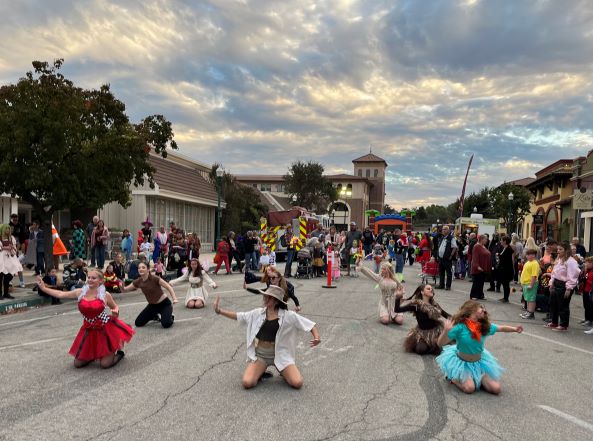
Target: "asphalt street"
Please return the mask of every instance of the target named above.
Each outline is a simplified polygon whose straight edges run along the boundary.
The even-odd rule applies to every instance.
[[[432,357],[403,353],[402,342],[408,330],[416,321],[408,314],[402,327],[381,325],[377,319],[378,290],[373,282],[363,277],[341,279],[337,289],[321,289],[324,279],[292,280],[303,308],[300,313],[318,323],[323,343],[314,349],[307,346],[311,335],[302,333],[296,359],[306,383],[299,391],[290,389],[276,373],[252,390],[243,390],[240,383],[246,360],[245,329],[238,323],[213,314],[212,296],[204,310],[187,310],[181,303],[175,306],[176,325],[166,331],[156,322],[140,329],[125,350],[126,358],[111,370],[101,370],[97,364],[76,370],[67,352],[82,320],[74,302],[0,317],[1,421],[0,440],[121,440],[266,440],[593,440],[593,336],[584,335],[577,321],[582,318],[581,298],[574,298],[571,330],[559,334],[543,328],[540,313],[535,321],[521,321],[518,292],[511,295],[515,304],[499,304],[497,294],[485,302],[494,323],[525,325],[524,334],[496,334],[485,344],[506,369],[500,397],[481,392],[466,396],[444,380]],[[241,275],[217,276],[222,308],[245,311],[261,305],[261,298],[243,290]],[[470,283],[455,280],[452,291],[437,291],[437,301],[452,314],[468,297]],[[140,293],[116,295],[122,319],[131,324],[146,302]],[[407,292],[411,293],[418,283],[419,266],[405,268]],[[185,295],[185,284],[175,288],[181,300]]]

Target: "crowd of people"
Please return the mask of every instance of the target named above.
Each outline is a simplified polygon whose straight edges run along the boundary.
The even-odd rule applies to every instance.
[[[257,232],[248,232],[242,237],[230,231],[217,246],[214,275],[224,264],[228,274],[234,271],[244,273],[243,288],[263,297],[263,306],[245,313],[221,309],[218,296],[213,305],[216,313],[245,324],[248,364],[243,376],[243,387],[252,388],[269,373],[268,367],[275,366],[290,386],[300,389],[304,380],[295,363],[296,331],[312,332],[311,346],[316,346],[321,340],[317,324],[298,314],[302,308],[289,278],[297,276],[303,264],[315,267],[314,275],[326,275],[332,262],[337,266],[330,274],[333,279],[361,274],[375,283],[378,290],[378,321],[385,325],[402,325],[405,313],[411,313],[417,321],[403,342],[404,350],[421,355],[432,354],[447,379],[465,393],[471,393],[481,388],[495,394],[500,393],[501,368],[496,360],[484,347],[484,340],[497,332],[522,332],[522,326],[500,326],[490,322],[486,309],[479,301],[485,299],[484,286],[489,283],[488,291],[502,292],[501,302],[508,304],[513,283],[521,285],[522,319],[534,320],[536,310],[546,313],[546,328],[565,332],[569,327],[571,297],[576,293],[582,294],[585,316],[582,324],[593,329],[593,257],[585,257],[585,250],[577,241],[558,243],[550,239],[538,246],[531,237],[524,243],[515,235],[456,235],[446,225],[437,231],[415,234],[398,230],[373,233],[368,227],[361,231],[352,222],[348,231],[318,227],[302,245],[287,227],[283,243],[287,250],[287,260],[283,274],[276,266],[275,253],[263,244]],[[124,357],[123,346],[131,340],[135,331],[118,318],[118,308],[111,294],[140,290],[148,303],[134,321],[138,328],[156,320],[164,329],[174,325],[174,306],[178,301],[173,285],[188,283],[184,305],[192,310],[206,307],[210,289],[218,287],[200,259],[201,240],[197,235],[186,233],[172,222],[167,231],[162,225],[157,231],[147,217],[138,233],[137,248],[133,251],[129,230],[123,232],[120,250],[111,262],[105,262],[107,228],[102,220],[95,217],[85,231],[79,221],[75,221],[70,264],[65,265],[61,282],[55,268],[49,268],[43,277],[39,267],[38,292],[58,304],[63,297],[77,299],[84,322],[70,350],[77,368],[98,360],[102,368],[112,367]],[[1,286],[5,296],[10,278],[22,271],[19,254],[28,252],[19,246],[23,231],[4,224],[0,229],[2,248],[0,259]],[[471,280],[470,297],[453,316],[446,312],[435,299],[435,289],[451,290],[453,278]],[[430,265],[436,284],[421,283],[411,296],[405,298],[404,265],[418,262],[424,273]],[[38,240],[42,234],[37,223],[29,231],[29,242]],[[164,276],[169,271],[176,277],[168,283]],[[301,259],[297,249],[308,251],[308,257]],[[288,300],[294,301],[295,311],[288,311]],[[297,260],[297,269],[293,274],[292,263]],[[247,287],[258,282],[262,288]]]

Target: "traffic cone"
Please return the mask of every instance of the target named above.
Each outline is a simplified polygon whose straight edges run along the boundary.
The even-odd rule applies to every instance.
[[[53,255],[56,256],[66,255],[69,253],[68,252],[64,244],[61,240],[57,231],[54,225],[52,223],[52,229],[53,251]]]

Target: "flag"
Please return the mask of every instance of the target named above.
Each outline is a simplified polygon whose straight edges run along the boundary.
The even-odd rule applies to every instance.
[[[462,189],[462,191],[460,199],[460,208],[459,217],[462,217],[463,215],[464,199],[467,180],[469,172],[473,159],[474,155],[472,154],[469,160],[469,161],[464,181]]]

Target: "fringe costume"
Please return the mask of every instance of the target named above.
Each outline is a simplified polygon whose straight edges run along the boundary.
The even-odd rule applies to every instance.
[[[441,347],[436,343],[443,328],[440,318],[449,318],[450,316],[447,312],[442,309],[438,303],[429,304],[419,299],[412,300],[401,306],[401,298],[396,298],[394,309],[395,313],[408,312],[412,312],[416,318],[418,325],[410,330],[404,342],[404,350],[407,352],[414,352],[420,355],[429,354],[437,355],[441,353]]]

